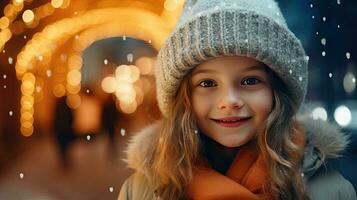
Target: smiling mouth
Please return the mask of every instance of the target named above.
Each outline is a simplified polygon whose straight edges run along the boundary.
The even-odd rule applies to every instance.
[[[219,125],[225,127],[236,127],[240,126],[244,124],[249,120],[252,118],[250,117],[246,118],[237,120],[224,120],[210,119]]]

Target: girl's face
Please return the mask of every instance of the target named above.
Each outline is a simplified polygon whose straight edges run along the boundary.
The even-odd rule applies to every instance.
[[[264,69],[264,64],[248,57],[231,56],[216,58],[206,61],[195,68],[192,72],[190,83],[192,90],[192,99],[193,111],[197,120],[198,126],[202,132],[212,139],[224,146],[229,147],[238,147],[245,144],[253,138],[264,127],[266,119],[272,110],[273,104],[273,94],[268,74]]]

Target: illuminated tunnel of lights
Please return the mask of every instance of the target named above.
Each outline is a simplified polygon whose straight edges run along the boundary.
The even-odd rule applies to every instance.
[[[84,0],[51,0],[50,2],[26,0],[12,0],[4,8],[4,15],[0,19],[0,49],[4,51],[6,44],[10,42],[12,38],[29,30],[36,31],[33,35],[21,49],[14,61],[17,79],[21,82],[20,117],[22,135],[29,136],[34,132],[34,121],[35,103],[41,101],[44,95],[42,89],[46,81],[45,77],[51,77],[52,94],[58,97],[66,96],[68,106],[74,109],[80,104],[80,96],[82,73],[81,69],[83,64],[83,52],[94,42],[108,38],[119,37],[129,37],[144,41],[150,44],[154,49],[159,50],[168,34],[174,26],[182,9],[184,0],[104,0],[100,1]],[[153,69],[148,69],[142,66],[153,66],[153,59],[143,57],[139,59],[136,65],[122,65],[117,67],[113,75],[105,77],[101,83],[103,90],[108,93],[113,93],[117,97],[119,106],[122,111],[128,113],[133,112],[143,100],[143,95],[147,90],[144,80],[140,80],[140,75],[152,74]],[[104,65],[109,61],[104,60]]]

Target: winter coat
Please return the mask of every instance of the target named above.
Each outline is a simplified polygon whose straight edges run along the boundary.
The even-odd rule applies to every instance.
[[[339,131],[338,127],[323,121],[317,120],[313,120],[307,117],[302,117],[298,119],[299,124],[304,128],[305,134],[305,149],[303,161],[302,174],[304,180],[307,188],[308,194],[311,200],[357,200],[356,192],[351,183],[344,178],[340,173],[326,166],[326,160],[338,157],[348,144],[348,137]],[[133,136],[128,146],[127,153],[127,161],[129,166],[137,171],[127,179],[123,184],[119,195],[118,200],[145,200],[160,199],[154,193],[150,187],[145,176],[145,172],[141,169],[147,167],[144,161],[147,153],[153,151],[152,145],[158,138],[156,133],[161,129],[160,121],[144,129]]]

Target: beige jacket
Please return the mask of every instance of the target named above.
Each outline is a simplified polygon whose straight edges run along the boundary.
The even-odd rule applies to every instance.
[[[348,143],[348,139],[344,134],[340,132],[337,126],[322,121],[316,120],[306,117],[302,117],[298,120],[304,127],[306,138],[306,142],[303,165],[303,174],[308,190],[309,195],[312,200],[357,200],[356,193],[351,183],[344,178],[340,173],[332,169],[327,169],[324,164],[327,159],[334,158],[340,155]],[[157,138],[156,134],[160,128],[160,121],[144,129],[139,133],[134,135],[131,140],[127,150],[127,165],[137,171],[127,179],[122,186],[118,200],[145,200],[160,199],[154,193],[147,181],[145,177],[146,172],[145,168],[149,167],[145,162],[145,156],[148,152],[153,151],[152,145]]]

